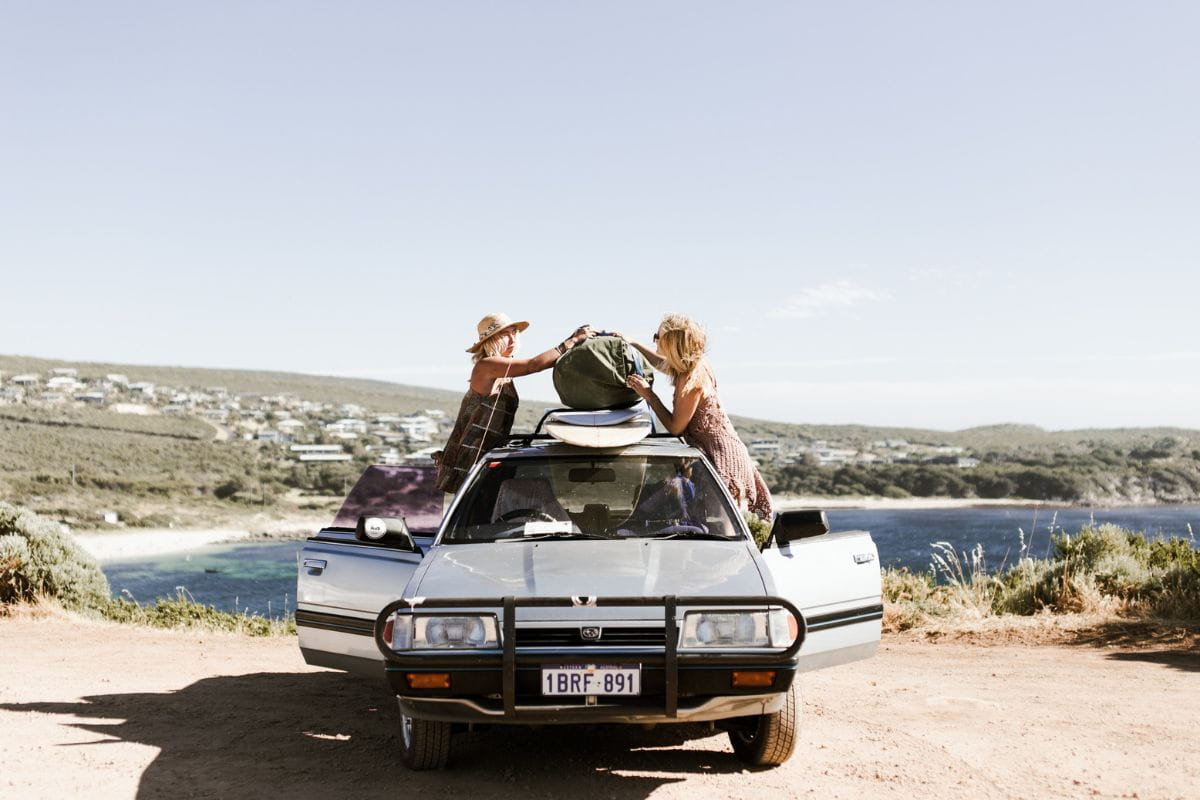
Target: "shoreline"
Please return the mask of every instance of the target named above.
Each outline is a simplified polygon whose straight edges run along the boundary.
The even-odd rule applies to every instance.
[[[773,498],[775,510],[789,510],[805,508],[881,510],[926,510],[998,507],[1037,508],[1046,506],[1067,507],[1071,504],[1019,499],[1001,499],[922,497],[894,498],[876,497],[832,497],[780,495]]]
[[[238,527],[236,523],[220,527],[83,530],[72,531],[75,541],[87,552],[102,563],[189,552],[208,546],[249,542],[307,538],[329,522],[327,517],[315,518],[297,517]],[[982,508],[1147,508],[1173,506],[1185,507],[1189,504],[1076,504],[1014,499],[944,498],[824,497],[783,495],[774,498],[776,511],[800,509],[884,511],[899,510],[948,510]]]
[[[190,552],[209,546],[250,542],[307,538],[328,522],[325,518],[319,521],[308,518],[295,518],[270,522],[265,526],[194,528],[159,528],[115,530],[74,530],[71,534],[78,545],[102,564],[117,561],[130,561],[151,557]]]

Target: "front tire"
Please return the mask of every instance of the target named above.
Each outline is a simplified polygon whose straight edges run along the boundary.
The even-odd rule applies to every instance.
[[[735,754],[743,761],[752,766],[771,767],[781,765],[793,754],[799,727],[799,706],[795,684],[786,692],[784,705],[779,712],[736,720],[737,725],[729,731],[729,737]]]
[[[441,769],[447,764],[451,747],[451,723],[416,719],[407,715],[401,709],[401,755],[403,764],[408,768],[414,770]]]

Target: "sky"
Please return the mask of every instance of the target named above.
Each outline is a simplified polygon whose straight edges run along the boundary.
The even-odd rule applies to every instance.
[[[1053,429],[1173,425],[1200,428],[1200,90],[1200,5],[1189,2],[566,2],[10,2],[0,4],[0,352],[72,360],[287,370],[465,390],[477,320],[493,310],[531,321],[521,354],[549,349],[582,322],[648,340],[664,312],[684,312],[704,324],[723,403],[732,414],[800,423],[896,425],[952,430],[983,424],[1026,423]],[[553,399],[549,373],[519,379],[524,398]]]

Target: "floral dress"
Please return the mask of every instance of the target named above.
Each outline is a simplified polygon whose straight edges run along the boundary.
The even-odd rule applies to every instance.
[[[746,500],[750,511],[762,519],[769,520],[773,512],[770,493],[749,455],[747,448],[737,434],[717,395],[715,379],[711,391],[702,397],[684,433],[687,442],[703,451],[726,484],[736,500]]]

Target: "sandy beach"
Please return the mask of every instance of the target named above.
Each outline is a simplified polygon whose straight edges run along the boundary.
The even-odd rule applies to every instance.
[[[257,521],[245,527],[228,526],[196,529],[164,528],[92,531],[83,530],[73,532],[76,542],[87,552],[102,563],[191,551],[214,544],[232,543],[254,539],[304,538],[311,535],[329,522],[327,517],[295,517],[281,520]]]
[[[305,666],[294,638],[254,639],[228,634],[166,631],[88,621],[55,612],[0,619],[0,796],[18,798],[151,798],[485,797],[506,800],[574,797],[628,800],[715,800],[719,798],[1130,798],[1191,798],[1200,784],[1200,764],[1189,755],[1200,710],[1200,660],[1193,641],[1172,637],[1128,639],[1117,625],[1108,635],[1053,636],[995,631],[886,636],[876,658],[801,676],[803,707],[796,755],[779,769],[750,772],[733,757],[727,737],[699,726],[492,728],[457,735],[449,770],[411,773],[399,764],[397,709],[383,683]]]

